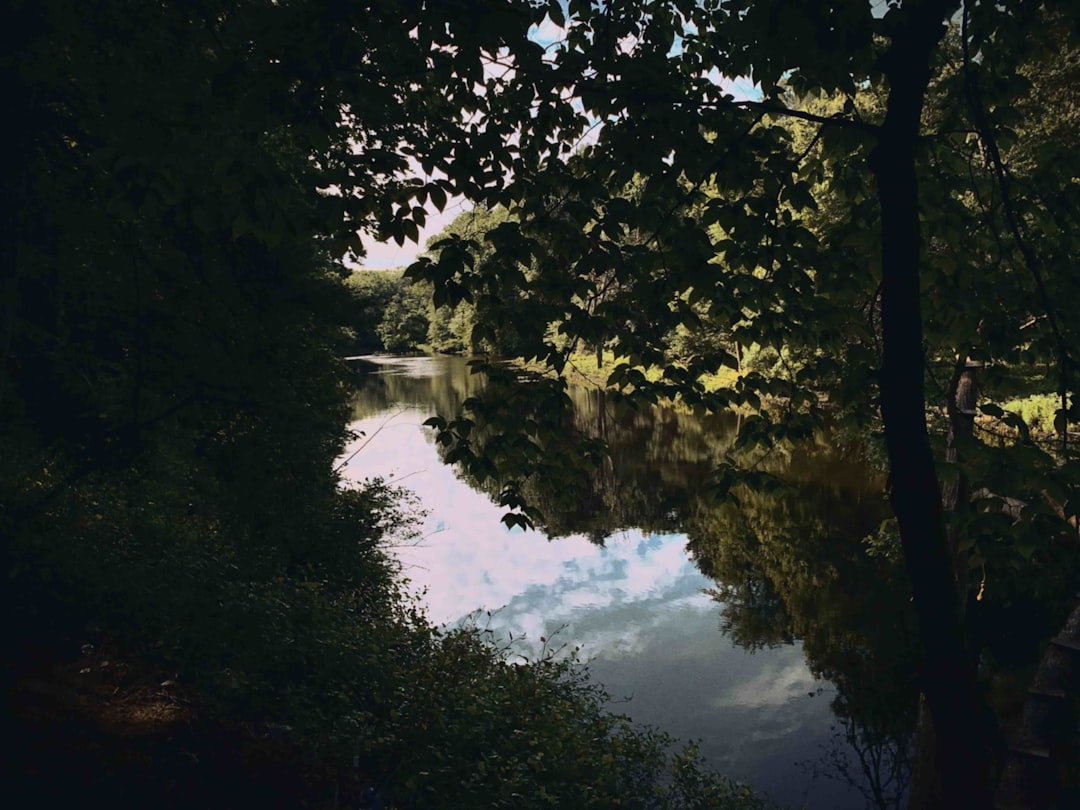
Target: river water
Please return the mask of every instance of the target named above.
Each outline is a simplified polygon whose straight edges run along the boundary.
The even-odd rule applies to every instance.
[[[914,657],[904,578],[882,544],[869,542],[885,517],[879,475],[858,448],[839,448],[821,440],[775,452],[762,463],[790,484],[772,493],[741,493],[738,503],[708,497],[702,482],[731,445],[736,418],[703,418],[658,407],[620,418],[599,392],[575,388],[569,433],[606,440],[613,459],[587,482],[535,481],[526,491],[545,516],[537,531],[506,527],[492,492],[443,459],[447,452],[421,422],[436,414],[452,418],[483,386],[461,358],[369,358],[361,363],[351,428],[358,435],[346,452],[346,478],[381,477],[413,490],[426,511],[420,540],[395,550],[435,623],[479,622],[523,656],[537,656],[545,646],[579,649],[592,674],[612,696],[612,709],[698,744],[709,764],[785,806],[834,809],[901,806],[910,766],[908,743],[912,720]]]

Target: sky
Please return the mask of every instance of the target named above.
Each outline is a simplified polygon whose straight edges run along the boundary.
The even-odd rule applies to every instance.
[[[408,241],[399,246],[395,241],[379,242],[369,235],[361,235],[367,256],[357,265],[366,269],[381,270],[408,266],[422,253],[428,240],[439,233],[459,215],[471,209],[472,205],[461,196],[450,198],[443,211],[437,211],[428,203],[426,225],[419,230],[418,243]],[[556,47],[565,37],[566,30],[553,22],[548,16],[540,25],[531,27],[529,37],[546,48]],[[754,85],[752,81],[744,77],[729,79],[718,75],[713,79],[737,99],[757,98],[760,92]],[[417,175],[422,175],[417,164]],[[594,138],[599,129],[593,129]]]

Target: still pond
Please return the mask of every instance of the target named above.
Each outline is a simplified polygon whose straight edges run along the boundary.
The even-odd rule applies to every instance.
[[[426,511],[421,540],[395,550],[434,622],[452,624],[474,618],[522,655],[536,656],[546,645],[576,649],[612,697],[612,709],[686,740],[699,740],[701,754],[720,772],[745,782],[783,806],[838,810],[902,806],[910,769],[909,740],[914,713],[912,628],[903,576],[893,560],[871,541],[886,515],[879,473],[858,447],[819,440],[777,452],[761,462],[792,485],[770,493],[742,493],[738,504],[710,497],[702,484],[731,444],[737,417],[703,418],[660,406],[618,418],[598,390],[571,388],[574,411],[569,433],[606,440],[612,457],[587,486],[560,487],[558,481],[536,481],[527,492],[545,515],[537,530],[507,529],[493,493],[442,460],[447,455],[423,420],[437,414],[450,418],[484,385],[461,358],[402,358],[378,356],[360,360],[352,429],[358,436],[347,450],[346,478],[381,477],[413,490]]]

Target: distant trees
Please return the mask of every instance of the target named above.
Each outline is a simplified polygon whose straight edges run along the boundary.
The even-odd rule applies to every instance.
[[[389,302],[376,331],[383,346],[387,351],[401,352],[414,350],[427,340],[429,329],[429,309],[428,302],[413,285],[403,285]]]
[[[473,289],[463,286],[452,289],[450,295],[442,285],[427,286],[433,292],[428,345],[433,351],[474,354],[489,353],[502,356],[518,356],[524,354],[527,346],[523,337],[534,324],[522,323],[523,312],[530,304],[524,288],[530,271],[524,271],[514,263],[500,259],[504,270],[514,274],[513,280],[507,279],[496,295],[480,287]],[[481,205],[456,217],[443,231],[428,241],[428,255],[439,260],[455,261],[454,256],[467,257],[473,272],[500,272],[492,268],[482,269],[485,264],[496,261],[494,247],[489,240],[501,226],[512,221],[507,210],[499,205],[491,208]]]
[[[403,278],[401,270],[378,271],[360,270],[352,273],[344,282],[351,298],[347,311],[347,321],[351,334],[351,343],[355,350],[384,350],[394,352],[416,351],[428,341],[430,309],[430,288],[420,284],[414,284]]]
[[[410,279],[399,270],[385,271],[358,270],[345,281],[353,300],[348,316],[357,348],[404,352],[425,349],[439,353],[470,354],[521,355],[526,350],[521,335],[525,330],[515,316],[526,303],[523,291],[518,291],[508,302],[501,297],[469,292],[451,301],[442,295],[442,290],[426,281]],[[484,240],[501,224],[508,221],[506,209],[479,206],[458,216],[428,243],[429,256],[440,257],[444,251],[476,251],[475,262],[491,261],[494,251]]]
[[[401,294],[400,273],[393,271],[360,271],[351,273],[344,281],[349,294],[347,324],[352,333],[353,344],[356,350],[369,350],[382,348],[382,342],[378,330],[387,309],[392,301]]]

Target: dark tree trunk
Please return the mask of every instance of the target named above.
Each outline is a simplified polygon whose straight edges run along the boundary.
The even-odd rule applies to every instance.
[[[946,406],[949,419],[949,433],[946,460],[959,466],[963,460],[960,449],[963,444],[973,439],[978,393],[978,381],[976,371],[982,364],[970,362],[966,357],[958,357],[947,395]],[[942,487],[943,506],[947,514],[965,508],[971,497],[971,483],[961,465],[956,471],[956,477]],[[948,543],[961,602],[962,614],[968,588],[969,574],[967,558],[960,551],[960,533],[953,525],[948,532]]]
[[[937,765],[942,777],[942,798],[946,807],[985,808],[991,807],[991,759],[974,669],[967,654],[957,589],[947,540],[941,495],[928,435],[925,412],[923,343],[919,276],[921,245],[915,152],[925,93],[930,77],[930,57],[944,33],[944,25],[956,4],[945,2],[904,3],[901,22],[892,22],[891,45],[881,64],[890,84],[886,116],[870,164],[877,183],[882,223],[882,308],[883,364],[880,381],[882,410],[890,468],[890,498],[898,523],[923,647],[922,686],[937,738]]]
[[[942,796],[942,777],[938,766],[939,756],[937,741],[929,705],[925,695],[920,693],[914,734],[912,775],[908,803],[909,810],[928,810],[945,806]]]
[[[914,760],[909,801],[910,809],[943,807],[942,788],[942,775],[938,766],[938,745],[928,702],[925,695],[920,695],[914,745]],[[978,395],[978,383],[974,365],[961,355],[957,361],[947,394],[946,405],[949,418],[949,442],[946,460],[958,465],[962,459],[958,445],[973,437],[975,412]],[[964,618],[964,606],[969,576],[966,556],[960,553],[960,534],[955,526],[950,526],[947,535],[961,609],[961,622]],[[970,498],[971,484],[961,468],[955,478],[942,485],[942,503],[946,513],[954,512],[965,505]]]

